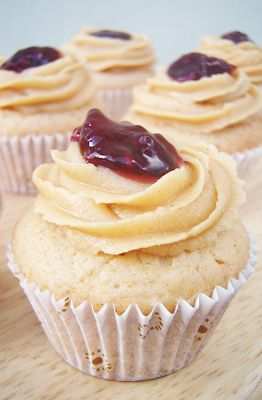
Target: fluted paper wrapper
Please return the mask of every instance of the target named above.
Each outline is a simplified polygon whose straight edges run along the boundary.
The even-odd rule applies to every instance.
[[[97,92],[99,96],[103,99],[105,106],[105,112],[108,117],[114,120],[120,120],[127,111],[130,106],[132,102],[132,88],[126,89],[99,89]]]
[[[71,132],[64,133],[55,133],[51,135],[38,135],[30,134],[23,137],[16,136],[14,137],[0,136],[0,186],[3,191],[19,194],[36,194],[38,191],[32,181],[32,175],[35,168],[41,164],[53,162],[50,153],[51,149],[66,150],[70,141]]]
[[[217,286],[210,297],[203,294],[199,295],[193,307],[183,300],[179,301],[174,313],[170,313],[161,303],[157,303],[148,317],[142,314],[137,305],[130,305],[126,311],[120,316],[116,314],[113,304],[108,303],[98,313],[94,312],[90,301],[86,301],[75,309],[69,297],[56,301],[50,290],[40,291],[36,284],[28,283],[24,275],[19,273],[18,267],[14,262],[10,244],[7,255],[9,260],[8,266],[18,279],[39,319],[48,338],[55,349],[62,358],[77,369],[90,375],[106,379],[124,381],[134,381],[152,379],[170,374],[188,365],[197,355],[207,343],[227,307],[237,292],[244,284],[253,272],[253,268],[257,261],[256,255],[259,249],[255,246],[255,239],[250,235],[251,242],[250,255],[246,268],[239,273],[238,279],[230,278],[227,289]]]
[[[262,155],[262,145],[255,148],[241,152],[236,152],[230,155],[237,163],[237,167],[236,167],[238,174],[238,176],[242,179],[247,179],[249,174],[252,170],[259,159]]]

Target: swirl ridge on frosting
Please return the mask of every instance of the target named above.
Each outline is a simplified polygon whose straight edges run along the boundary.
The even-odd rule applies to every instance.
[[[18,73],[11,71],[0,70],[0,110],[6,110],[21,111],[26,114],[41,112],[47,112],[51,113],[75,110],[87,106],[94,95],[95,91],[95,86],[87,68],[84,64],[71,55],[62,53],[61,58],[47,64],[40,66],[26,69],[22,73]]]
[[[61,49],[77,55],[84,58],[88,63],[90,69],[95,72],[99,72],[114,68],[123,67],[127,67],[131,68],[151,66],[155,61],[155,57],[154,52],[149,40],[145,35],[133,33],[130,40],[126,40],[107,38],[92,36],[91,34],[95,29],[85,28],[69,42],[62,45]]]
[[[155,77],[147,79],[145,84],[137,86],[133,91],[133,95],[134,101],[129,112],[142,117],[148,116],[160,121],[159,126],[161,125],[161,120],[171,124],[176,129],[183,131],[195,133],[197,132],[207,134],[224,128],[228,126],[242,121],[258,112],[262,106],[262,98],[259,89],[250,83],[248,77],[238,68],[230,74],[225,73],[204,77],[197,81],[178,82],[170,78],[167,74],[166,68],[162,67],[156,72]],[[126,118],[134,119],[127,114]]]
[[[35,170],[33,180],[40,192],[35,203],[35,212],[41,215],[44,220],[56,224],[64,233],[76,248],[87,249],[92,255],[101,252],[109,254],[120,254],[134,250],[161,255],[176,255],[188,248],[191,251],[196,248],[202,247],[215,240],[219,233],[229,228],[237,217],[238,206],[244,201],[243,182],[237,179],[234,162],[226,155],[218,152],[215,147],[202,142],[189,146],[177,147],[180,156],[188,163],[163,176],[154,183],[143,183],[121,177],[107,168],[85,163],[81,156],[76,142],[72,142],[66,152],[52,151],[54,164],[44,164]]]

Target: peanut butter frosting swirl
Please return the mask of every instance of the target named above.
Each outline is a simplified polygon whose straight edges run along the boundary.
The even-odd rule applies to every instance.
[[[179,130],[196,133],[210,133],[241,121],[254,114],[260,110],[262,106],[262,98],[259,89],[250,83],[248,78],[241,69],[237,68],[230,74],[228,73],[216,74],[209,77],[204,77],[198,80],[193,80],[182,82],[175,81],[168,76],[166,68],[160,67],[153,78],[147,79],[146,83],[138,86],[133,91],[133,103],[130,109],[130,113],[136,113],[153,117],[157,120],[161,121],[170,121],[173,127]]]
[[[235,162],[223,153],[219,153],[214,146],[199,142],[191,146],[176,147],[180,156],[185,160],[186,164],[164,175],[154,183],[141,183],[121,176],[107,168],[86,163],[79,152],[78,143],[72,142],[67,151],[61,152],[55,150],[51,151],[54,164],[43,164],[34,171],[33,180],[40,192],[34,206],[35,212],[41,215],[43,219],[51,223],[65,234],[76,249],[84,249],[92,254],[103,252],[109,254],[120,254],[134,250],[159,255],[176,255],[185,250],[193,251],[194,249],[203,247],[214,241],[219,233],[231,227],[237,216],[238,206],[244,201],[243,182],[236,177]]]
[[[147,67],[152,65],[155,61],[154,51],[148,38],[144,35],[135,33],[131,35],[130,40],[126,40],[104,37],[98,37],[89,35],[96,30],[93,29],[85,28],[69,42],[62,45],[61,50],[75,54],[79,57],[84,58],[88,63],[89,68],[94,72],[98,72],[125,67],[123,68],[128,68]]]
[[[262,48],[259,46],[249,41],[242,42],[236,43],[230,40],[217,37],[207,36],[203,36],[200,40],[201,47],[197,51],[201,53],[223,59],[229,63],[239,67],[248,75],[252,83],[257,84],[262,84]]]
[[[13,71],[0,70],[0,109],[6,109],[18,111],[28,114],[40,112],[50,112],[50,113],[75,110],[87,106],[95,92],[95,86],[86,66],[72,55],[62,53],[61,58],[43,65],[26,69],[22,73],[17,73]]]

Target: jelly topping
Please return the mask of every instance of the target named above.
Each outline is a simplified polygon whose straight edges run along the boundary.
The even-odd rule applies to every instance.
[[[2,64],[1,69],[12,71],[19,73],[29,68],[34,67],[40,66],[56,60],[61,57],[59,51],[53,48],[49,47],[38,47],[32,46],[34,47],[30,47],[17,51],[15,54]]]
[[[120,174],[133,179],[138,176],[147,177],[147,181],[155,180],[167,173],[186,164],[184,160],[179,157],[175,148],[160,134],[151,134],[143,127],[138,125],[134,125],[128,122],[115,122],[106,117],[99,109],[92,109],[88,112],[86,120],[82,126],[75,129],[72,134],[71,141],[76,141],[79,143],[80,151],[85,161],[96,166],[103,166],[112,169]]]
[[[252,42],[253,42],[247,35],[238,31],[235,31],[228,33],[220,37],[223,39],[227,39],[233,41],[235,44],[247,41]]]
[[[206,56],[205,54],[195,53],[190,53],[183,56],[179,59],[170,65],[167,71],[169,77],[180,82],[183,82],[191,80],[198,80],[204,77],[209,77],[215,74],[221,74],[226,72],[230,74],[234,70],[236,69],[236,66],[229,64],[224,60],[213,57]]]
[[[99,30],[101,31],[97,31],[90,33],[90,35],[98,37],[104,37],[114,39],[129,40],[131,39],[131,35],[128,34],[128,33],[120,31],[106,30]]]

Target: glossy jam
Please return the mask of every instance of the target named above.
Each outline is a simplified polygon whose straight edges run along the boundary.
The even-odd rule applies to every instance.
[[[220,37],[223,39],[227,39],[232,41],[236,44],[247,41],[252,42],[252,40],[245,34],[238,31],[235,31],[228,33]]]
[[[98,37],[109,38],[113,39],[130,40],[131,38],[131,37],[128,33],[120,31],[104,30],[99,30],[101,31],[97,31],[90,33],[90,35]]]
[[[30,47],[17,51],[15,54],[2,64],[1,69],[12,71],[19,73],[29,68],[34,67],[40,66],[56,60],[61,57],[59,51],[53,48],[49,47]]]
[[[179,157],[175,148],[160,134],[150,134],[146,129],[141,126],[132,124],[128,122],[115,122],[106,117],[99,109],[93,109],[88,112],[86,120],[82,126],[74,130],[71,137],[71,141],[78,141],[81,154],[87,163],[91,163],[97,166],[103,166],[109,168],[122,175],[131,179],[142,181],[154,181],[165,174],[187,163]],[[139,179],[139,177],[146,177],[147,179]]]
[[[221,74],[226,72],[230,74],[236,67],[232,65],[221,59],[218,59],[214,57],[209,57],[203,54],[197,53],[190,53],[183,56],[179,59],[170,65],[167,71],[168,76],[176,81],[183,82],[193,80],[198,80],[204,77],[209,77],[215,74]]]

